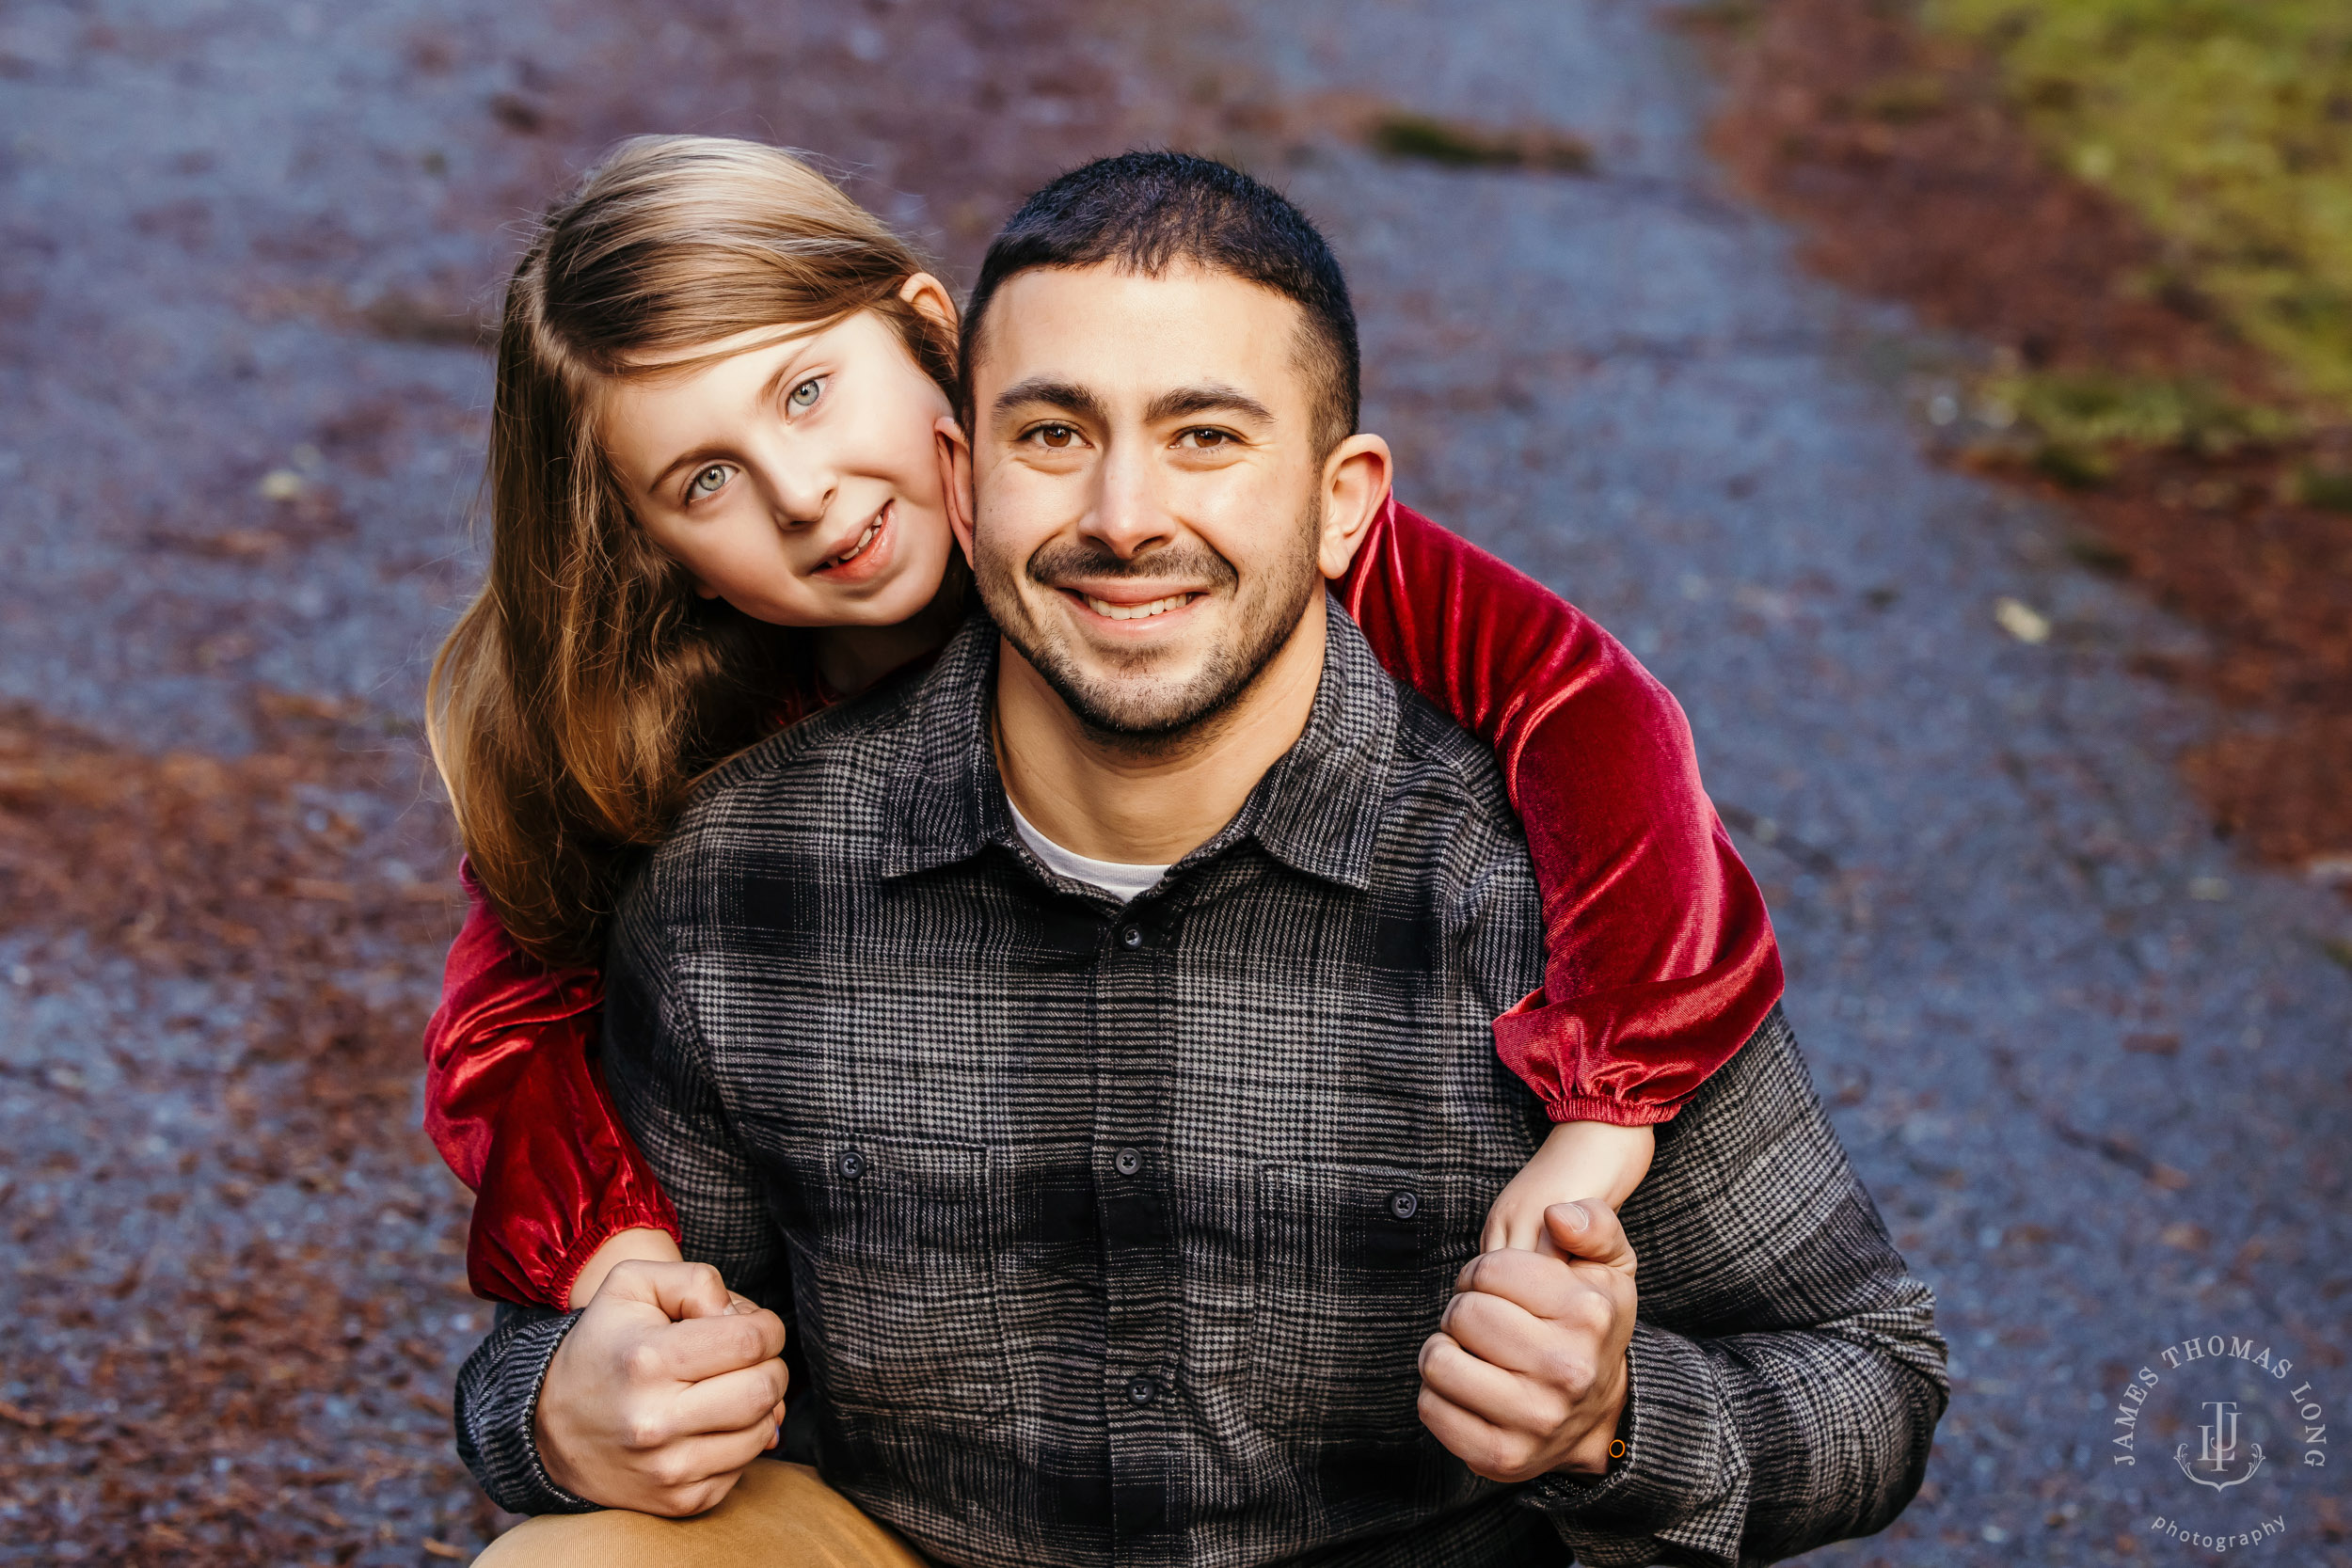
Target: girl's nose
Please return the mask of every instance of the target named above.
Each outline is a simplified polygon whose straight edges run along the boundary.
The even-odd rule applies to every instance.
[[[835,488],[830,474],[819,474],[804,469],[780,471],[773,484],[774,513],[778,526],[789,529],[808,526],[820,521],[829,508]]]

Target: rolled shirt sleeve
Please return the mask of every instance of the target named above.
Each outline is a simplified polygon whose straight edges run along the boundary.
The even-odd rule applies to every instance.
[[[547,1473],[535,1444],[535,1413],[540,1390],[556,1350],[580,1314],[501,1304],[492,1330],[460,1368],[455,1404],[455,1435],[460,1457],[494,1503],[511,1513],[534,1514],[590,1512],[596,1506],[559,1486]]]

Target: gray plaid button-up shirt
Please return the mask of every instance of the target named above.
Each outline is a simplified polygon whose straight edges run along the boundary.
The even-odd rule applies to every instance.
[[[1332,609],[1327,664],[1304,733],[1224,830],[1128,906],[1048,872],[1018,839],[992,754],[994,628],[976,619],[929,673],[809,721],[723,768],[624,899],[610,955],[605,1064],[623,1112],[681,1213],[685,1248],[789,1320],[805,1370],[793,1423],[830,1482],[944,1563],[1464,1564],[1763,1561],[1885,1524],[1916,1489],[1947,1389],[1930,1292],[1908,1275],[1819,1107],[1779,1012],[1660,1134],[1655,1166],[1622,1216],[1641,1263],[1624,1458],[1605,1479],[1504,1488],[1471,1476],[1417,1421],[1417,1359],[1494,1197],[1547,1131],[1537,1101],[1496,1062],[1488,1022],[1541,980],[1540,912],[1523,841],[1488,753],[1383,673],[1350,620]],[[569,1317],[509,1312],[460,1374],[460,1448],[496,1501],[522,1512],[585,1507],[550,1483],[532,1446],[535,1391]]]

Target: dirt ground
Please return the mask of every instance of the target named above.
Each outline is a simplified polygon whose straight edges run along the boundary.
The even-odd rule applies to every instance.
[[[1993,365],[2054,376],[2122,372],[2156,381],[2199,378],[2250,401],[2294,402],[2278,376],[2188,285],[2168,277],[2166,247],[2116,201],[2060,169],[2033,140],[1987,62],[1964,45],[1929,36],[1903,10],[1868,0],[1787,0],[1768,7],[1692,7],[1683,24],[1710,42],[1727,84],[1710,143],[1746,187],[1802,223],[1805,261],[1836,280],[1902,303],[1989,349]],[[2237,716],[2184,758],[2188,776],[2221,831],[2265,860],[2296,866],[2352,853],[2352,504],[2318,505],[2300,498],[2303,473],[2341,474],[2352,461],[2352,430],[2334,408],[2307,407],[2311,431],[2216,454],[2181,443],[2127,452],[2109,473],[2093,475],[2026,437],[1962,414],[1938,434],[1947,459],[2007,478],[2074,511],[2086,527],[2076,553],[2089,565],[2137,584],[2212,636],[2202,657],[2146,661],[2147,672],[2217,696]]]

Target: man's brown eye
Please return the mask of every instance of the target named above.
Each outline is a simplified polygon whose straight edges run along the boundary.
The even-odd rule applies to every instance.
[[[1059,450],[1067,448],[1074,434],[1069,427],[1057,426],[1047,426],[1040,432],[1043,444],[1052,449]]]

